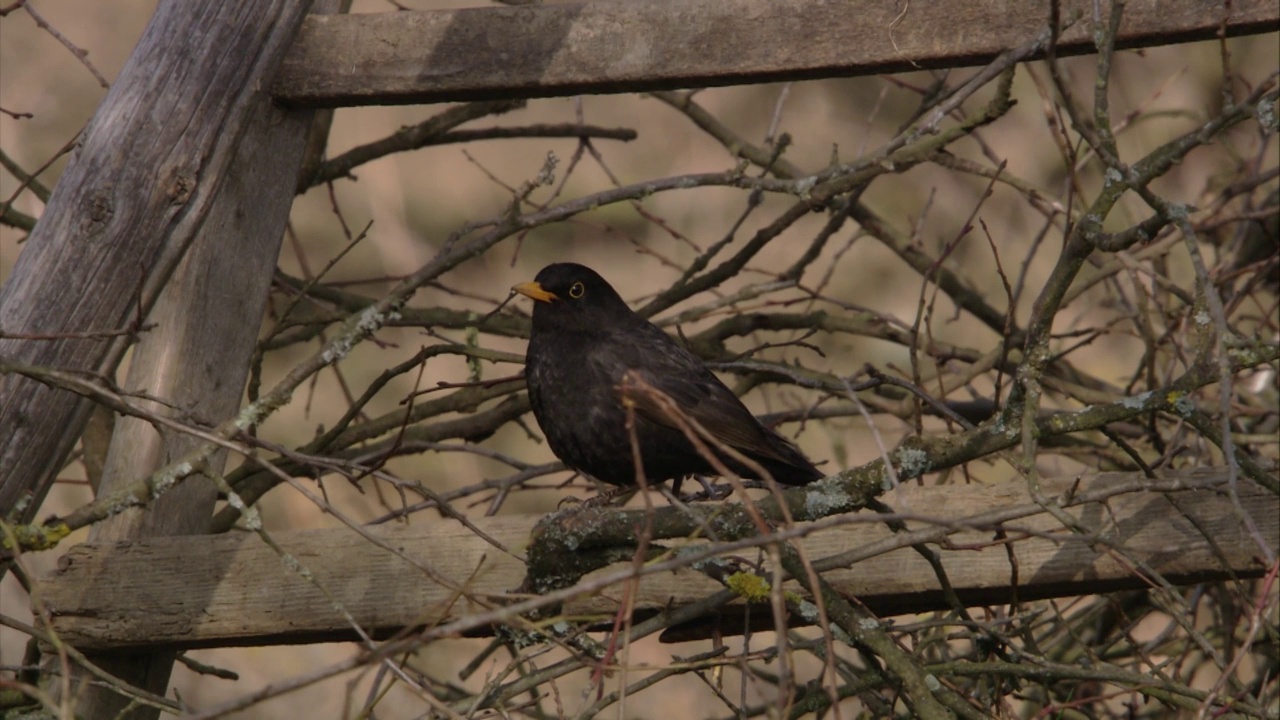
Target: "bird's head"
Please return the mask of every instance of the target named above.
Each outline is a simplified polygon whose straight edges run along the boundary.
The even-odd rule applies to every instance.
[[[534,328],[581,329],[597,329],[630,317],[631,311],[615,290],[598,274],[590,268],[575,263],[556,263],[544,267],[532,281],[515,285],[512,290],[535,300],[533,314]]]

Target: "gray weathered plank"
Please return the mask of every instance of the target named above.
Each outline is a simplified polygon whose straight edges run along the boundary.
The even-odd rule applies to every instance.
[[[276,69],[308,4],[281,1],[256,3],[161,4],[142,40],[80,139],[79,147],[55,188],[46,209],[0,290],[0,457],[0,513],[5,515],[29,493],[34,498],[23,517],[31,518],[83,426],[91,404],[68,392],[51,389],[5,368],[8,362],[114,376],[115,367],[132,338],[128,333],[133,320],[146,315],[207,219],[248,123],[258,121],[250,104]],[[257,310],[246,313],[256,325]]]
[[[157,298],[147,320],[154,325],[136,344],[125,387],[164,400],[149,407],[155,413],[218,421],[234,414],[240,403],[276,259],[293,198],[312,111],[282,110],[262,89],[291,42],[308,4],[287,1],[201,5],[172,0],[161,4],[86,133],[83,147],[54,190],[53,199],[26,246],[3,296],[5,331],[35,334],[118,328],[135,310],[152,304],[137,293]],[[76,423],[66,419],[82,401],[10,375],[2,380],[4,417],[14,419],[15,432],[4,440],[0,476],[8,475],[1,506],[41,475],[32,462],[59,468],[63,449],[76,438]],[[144,508],[130,509],[94,526],[90,536],[98,542],[208,531],[217,494],[212,482],[197,475]],[[179,433],[161,433],[149,421],[126,417],[117,421],[99,492],[113,493],[186,453],[202,440]],[[110,341],[44,341],[9,339],[2,350],[33,363],[111,372]],[[125,656],[108,653],[90,659],[125,682],[163,695],[174,659],[170,651]],[[138,719],[157,716],[155,709],[131,707],[131,700],[78,673],[72,679],[77,717]],[[316,2],[332,11],[337,0]],[[220,473],[221,456],[209,469]]]
[[[326,107],[626,92],[855,75],[984,63],[1005,50],[1027,44],[1043,34],[1048,23],[1050,1],[984,2],[961,0],[897,3],[848,0],[652,0],[645,2],[600,2],[387,13],[308,18],[272,89],[283,102]],[[1221,28],[1232,36],[1280,29],[1280,6],[1269,0],[1129,0],[1118,45],[1140,47],[1215,37]],[[1093,0],[1063,0],[1063,17],[1083,17],[1063,33],[1058,51],[1063,55],[1093,52]]]
[[[117,648],[154,643],[185,647],[286,643],[355,638],[328,598],[286,567],[280,556],[250,534],[73,547],[41,587],[42,599],[53,614],[53,628],[64,640],[82,648]],[[403,551],[413,564],[345,529],[275,533],[275,538],[368,632],[383,636],[405,626],[445,622],[482,609],[482,605],[429,578],[419,563],[477,597],[503,596],[521,583],[525,566],[454,521],[436,520],[371,530],[389,546]],[[1228,497],[1215,489],[1195,489],[1170,493],[1132,492],[1070,508],[1069,513],[1171,581],[1185,583],[1259,575],[1267,570]],[[1118,553],[1070,537],[1055,520],[1042,513],[1005,523],[1019,562],[1020,599],[1147,587]],[[884,616],[941,607],[937,580],[923,560],[911,549],[899,549],[826,573],[834,585]],[[985,526],[951,536],[949,549],[938,550],[953,584],[966,604],[997,604],[1009,601],[1010,566],[1004,545],[991,545],[993,530]],[[993,510],[1031,503],[1023,482],[984,486],[906,487],[885,497],[897,510],[952,522]],[[635,608],[641,612],[690,603],[718,590],[720,585],[689,569],[646,576],[639,585]],[[804,545],[813,561],[883,540],[891,534],[869,514],[857,522],[823,530],[805,538]],[[1273,548],[1280,546],[1280,498],[1250,484],[1243,484],[1241,502]],[[476,518],[477,526],[516,552],[522,552],[536,517]],[[566,613],[608,616],[617,610],[616,592],[578,598],[565,607]],[[1134,480],[1130,474],[1106,474],[1080,479],[1076,495]],[[1226,482],[1224,469],[1180,477],[1190,482]],[[1046,482],[1047,492],[1061,493],[1077,483],[1073,478]],[[911,521],[913,529],[937,527],[922,521]],[[1020,531],[1051,534],[1052,538],[1021,535]]]

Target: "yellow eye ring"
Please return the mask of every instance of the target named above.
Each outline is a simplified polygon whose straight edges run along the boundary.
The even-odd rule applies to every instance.
[[[585,294],[585,286],[580,282],[573,283],[569,289],[569,296],[574,299],[579,299]]]

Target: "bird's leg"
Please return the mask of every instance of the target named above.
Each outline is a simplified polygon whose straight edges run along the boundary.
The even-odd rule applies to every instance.
[[[686,496],[679,495],[679,486],[680,480],[676,480],[673,486],[673,493],[683,501],[688,502],[708,500],[719,500],[723,499],[732,493],[732,487],[726,486],[717,486],[713,484],[704,476],[696,474],[692,476],[703,487],[703,491]]]
[[[704,497],[708,499],[715,498],[716,494],[716,488],[707,478],[701,475],[696,474],[692,477],[698,482],[702,489],[702,493],[695,493],[700,497]]]
[[[701,475],[693,475],[710,498],[718,499],[716,494],[721,491],[705,477]]]

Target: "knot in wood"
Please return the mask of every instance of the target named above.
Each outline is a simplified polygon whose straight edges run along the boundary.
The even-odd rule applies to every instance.
[[[115,212],[111,194],[111,187],[107,186],[92,191],[84,202],[84,212],[85,218],[82,224],[82,231],[89,234],[97,234],[102,232],[113,217]]]
[[[179,171],[172,179],[166,189],[166,195],[172,204],[179,205],[185,204],[190,198],[193,193],[196,186],[196,179],[193,173],[186,171]]]

